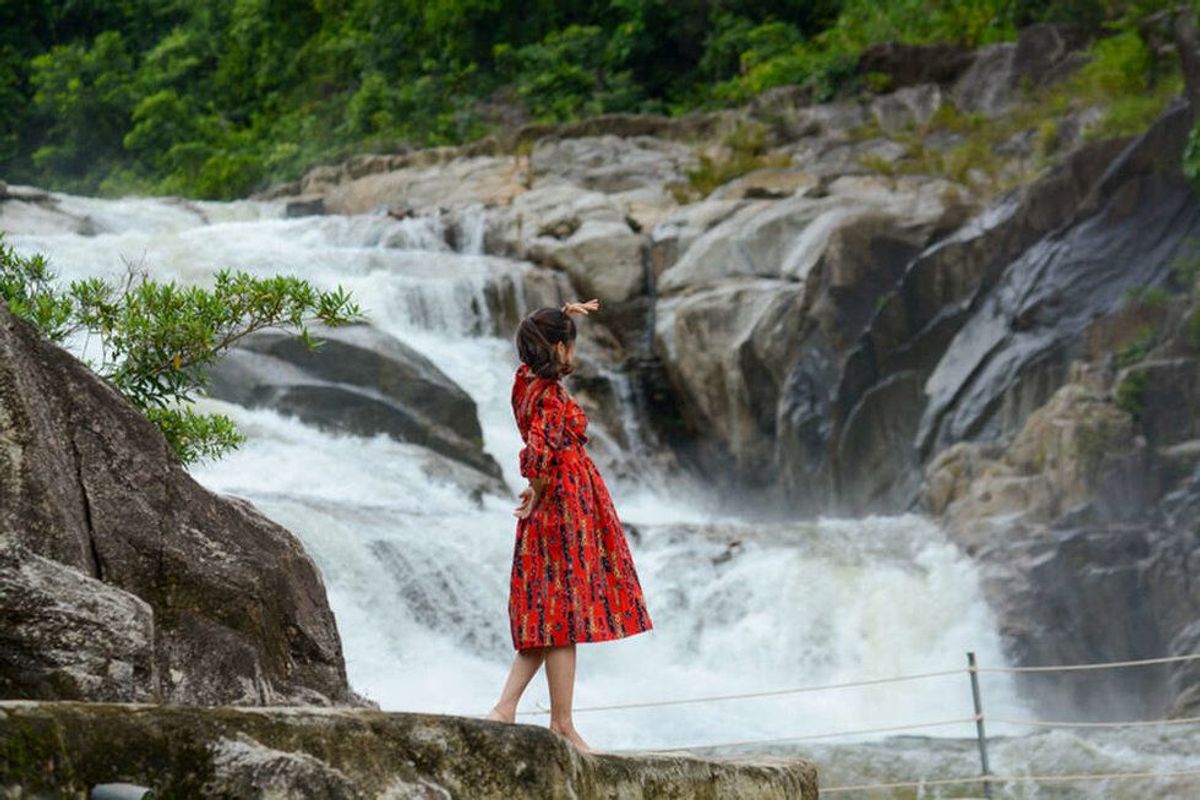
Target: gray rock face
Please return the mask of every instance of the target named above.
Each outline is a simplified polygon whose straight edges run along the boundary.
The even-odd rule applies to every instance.
[[[314,336],[324,341],[316,351],[311,351],[293,335],[263,330],[242,339],[209,373],[208,395],[250,407],[270,407],[328,429],[366,436],[384,433],[400,441],[421,445],[465,464],[498,481],[502,472],[494,459],[483,451],[483,439],[474,401],[427,358],[394,337],[364,324],[332,328],[313,328]]]
[[[1025,86],[1032,88],[1046,86],[1068,75],[1082,63],[1080,49],[1088,42],[1085,36],[1070,27],[1047,24],[1035,24],[1021,30],[1017,42],[996,44],[981,48],[969,69],[958,79],[951,92],[959,109],[995,117],[1008,109],[1015,95]]]
[[[1073,381],[1062,386],[1047,405],[1033,413],[1018,437],[1005,449],[963,443],[946,450],[929,469],[921,506],[943,519],[947,532],[982,564],[985,592],[997,616],[1011,656],[1020,663],[1040,665],[1096,663],[1195,653],[1200,604],[1200,467],[1174,485],[1152,443],[1133,433],[1132,418],[1112,403],[1111,386],[1099,380],[1100,391]],[[1200,693],[1200,673],[1194,663],[1084,673],[1036,673],[1022,676],[1024,691],[1040,700],[1049,715],[1066,718],[1153,718],[1194,713]],[[1200,375],[1200,363],[1191,361],[1192,374]]]
[[[838,441],[838,463],[872,465],[873,469],[846,471],[838,475],[839,492],[851,507],[902,507],[908,503],[920,478],[921,464],[932,455],[914,448],[917,423],[926,409],[925,385],[952,339],[969,318],[976,303],[989,294],[1006,267],[1039,240],[1072,219],[1107,167],[1119,153],[1121,143],[1103,142],[1082,149],[1046,177],[1001,201],[916,257],[906,268],[894,290],[881,299],[879,308],[849,352],[827,411]]]
[[[616,193],[643,188],[659,188],[664,184],[686,180],[686,171],[697,166],[698,160],[692,148],[684,144],[649,136],[622,137],[611,134],[597,137],[563,138],[549,138],[541,140],[534,146],[530,158],[531,173],[536,181],[555,176],[584,189],[608,193]]]
[[[60,563],[31,553],[26,547],[8,538],[0,541],[0,696],[37,698],[50,700],[151,701],[158,681],[154,651],[154,610],[138,597]]]
[[[656,263],[666,263],[656,286],[655,346],[679,401],[679,411],[701,441],[691,448],[691,457],[705,474],[768,487],[771,492],[787,486],[808,493],[798,504],[825,502],[831,491],[831,467],[819,443],[830,435],[823,397],[835,383],[837,354],[847,349],[872,318],[880,297],[899,280],[905,264],[942,231],[959,223],[965,211],[945,182],[914,178],[890,184],[877,179],[844,176],[830,182],[819,195],[795,194],[779,200],[712,200],[668,217],[654,232]]]
[[[241,499],[216,497],[183,471],[158,430],[109,385],[65,351],[43,340],[32,327],[0,305],[0,539],[21,545],[31,554],[81,572],[95,582],[81,582],[44,561],[10,555],[8,565],[31,591],[11,594],[3,612],[13,630],[28,632],[35,625],[53,639],[67,637],[79,650],[72,683],[63,696],[111,697],[114,693],[180,703],[237,704],[363,702],[348,689],[339,636],[318,569],[294,536]],[[26,682],[19,674],[6,678],[17,694],[45,698],[47,682]],[[153,638],[147,646],[140,643],[149,633],[152,613]]]
[[[1049,396],[1043,387],[1061,384],[1070,352],[1077,351],[1079,335],[1093,318],[1110,313],[1123,302],[1128,288],[1164,285],[1187,239],[1200,233],[1200,204],[1178,169],[1154,169],[1149,163],[1177,164],[1190,124],[1190,116],[1182,108],[1165,117],[1120,156],[1082,204],[1070,226],[1047,237],[1009,264],[993,289],[975,305],[974,313],[949,344],[925,386],[929,401],[918,429],[916,446],[926,453],[966,437],[987,438],[1010,431]]]

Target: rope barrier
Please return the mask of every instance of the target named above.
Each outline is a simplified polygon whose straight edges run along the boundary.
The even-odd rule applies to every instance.
[[[762,739],[743,740],[739,741],[694,745],[646,750],[631,749],[623,750],[611,750],[607,752],[669,752],[705,748],[753,744],[761,744],[791,741],[800,741],[877,733],[890,732],[972,723],[978,720],[978,715],[964,718],[948,720],[836,732]]]
[[[1182,718],[1147,720],[1096,722],[1043,721],[1035,720],[1022,720],[1001,718],[988,716],[987,722],[1053,728],[1113,728],[1159,726],[1167,726],[1200,723],[1200,716]]]
[[[959,778],[868,784],[859,784],[820,788],[821,794],[828,794],[852,791],[862,791],[985,783],[1034,782],[1067,782],[1097,780],[1119,780],[1157,778],[1200,777],[1200,769],[1163,772],[1131,772],[1012,776],[976,776]]]
[[[732,694],[628,703],[574,708],[573,713],[624,709],[742,699],[853,688],[963,674],[967,670],[960,668],[955,669],[842,683]],[[549,709],[540,709],[533,711],[519,711],[518,715],[532,715],[549,713]]]
[[[1169,726],[1200,723],[1200,717],[1136,721],[1092,722],[1078,722],[1025,720],[976,715],[961,719],[837,732],[762,739],[742,740],[657,749],[651,752],[676,751],[694,749],[821,739],[881,732],[894,732],[912,729],[935,727],[974,722],[984,717],[988,722],[1051,728],[1112,728],[1162,726]],[[615,750],[609,752],[645,752],[637,749]]]
[[[1012,673],[1059,672],[1110,669],[1183,662],[1200,659],[1200,653],[1185,655],[1147,659],[1087,664],[1035,666],[1007,667],[975,667],[976,672]]]
[[[952,669],[858,681],[750,692],[592,706],[573,708],[573,713],[619,710],[767,697],[862,687],[948,676],[963,673],[1003,673],[1064,672],[1134,667],[1200,660],[1200,653],[1186,655],[1127,661],[1086,664],[1015,667],[981,667]],[[550,713],[549,709],[542,707],[535,710],[517,711],[518,716],[546,715]]]
[[[1200,723],[1200,716],[1170,719],[1087,722],[1027,720],[985,716],[979,703],[977,677],[979,673],[1033,673],[1086,671],[1178,663],[1200,660],[1200,653],[1156,658],[1085,664],[1014,667],[980,667],[975,662],[974,653],[968,653],[969,666],[965,669],[954,669],[832,684],[750,692],[580,707],[575,712],[605,711],[765,697],[862,687],[927,679],[967,673],[971,677],[977,713],[965,718],[835,732],[690,745],[649,750],[625,749],[605,751],[613,753],[653,753],[748,745],[807,741],[840,737],[905,731],[972,723],[977,723],[983,774],[971,777],[823,787],[820,792],[831,794],[853,791],[864,791],[982,783],[989,799],[994,784],[1016,782],[1057,782],[1188,777],[1200,777],[1200,769],[1169,772],[1123,772],[1053,775],[997,776],[990,774],[986,754],[986,739],[983,730],[984,720],[1002,724],[1048,728],[1107,729],[1158,726],[1171,726]],[[518,715],[548,714],[550,710],[543,707],[532,711],[517,711]]]

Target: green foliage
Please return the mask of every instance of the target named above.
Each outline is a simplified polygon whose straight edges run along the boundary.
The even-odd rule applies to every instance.
[[[558,31],[552,31],[540,42],[516,49],[502,43],[495,48],[495,58],[501,73],[510,77],[517,92],[537,119],[545,121],[567,120],[578,116],[636,109],[639,96],[630,71],[620,69],[619,39],[609,39],[601,27],[593,25],[572,25]]]
[[[1115,393],[1115,401],[1117,406],[1128,413],[1136,419],[1140,419],[1144,406],[1144,400],[1148,377],[1146,371],[1139,369],[1129,371],[1117,386]]]
[[[908,152],[898,161],[865,158],[864,166],[886,175],[909,173],[940,175],[990,195],[1009,189],[1052,163],[1054,154],[1062,147],[1063,117],[1098,108],[1104,113],[1082,133],[1086,138],[1113,138],[1142,133],[1182,89],[1182,79],[1175,56],[1156,52],[1144,41],[1138,22],[1154,3],[1115,5],[1113,11],[1124,8],[1125,14],[1109,21],[1107,35],[1099,37],[1086,53],[1087,63],[1068,78],[1037,90],[1029,85],[1007,113],[993,119],[961,112],[947,101],[923,127],[890,136],[908,146]],[[997,155],[997,147],[1032,131],[1032,150],[1023,160]],[[931,133],[956,134],[958,140],[949,146],[929,147],[928,142]],[[1092,14],[1087,3],[1079,3],[1063,17]],[[1027,19],[1033,7],[1021,6],[1016,18]],[[859,138],[879,134],[865,128]]]
[[[72,304],[69,299],[59,296],[53,286],[53,276],[44,257],[39,254],[29,257],[19,256],[12,247],[4,243],[3,234],[0,230],[0,297],[6,301],[13,314],[30,320],[45,336],[55,341],[62,341],[71,331]]]
[[[306,167],[363,151],[466,142],[529,118],[552,121],[611,111],[679,113],[743,102],[772,87],[796,83],[818,101],[856,91],[889,89],[885,75],[857,74],[862,48],[881,42],[956,42],[969,47],[1013,38],[1019,26],[1038,21],[1069,22],[1094,32],[1115,25],[1111,41],[1098,45],[1088,75],[1097,92],[1119,97],[1097,132],[1108,136],[1139,129],[1178,87],[1158,78],[1174,69],[1138,40],[1132,22],[1166,0],[812,0],[529,0],[521,4],[494,0],[129,0],[70,2],[24,0],[0,5],[0,143],[0,172],[7,180],[87,193],[151,192],[219,199],[240,196],[274,181],[296,179]]]
[[[1185,241],[1180,253],[1171,262],[1170,269],[1173,281],[1181,288],[1190,292],[1193,288],[1200,273],[1200,240],[1188,237]]]
[[[1138,328],[1134,338],[1116,354],[1117,367],[1122,368],[1143,361],[1154,345],[1156,336],[1153,327],[1148,325]]]
[[[1188,341],[1192,348],[1200,351],[1200,303],[1196,303],[1192,308],[1188,314],[1186,322]]]
[[[787,166],[791,159],[787,155],[768,155],[766,127],[760,123],[749,123],[741,122],[725,136],[718,155],[714,157],[707,154],[700,154],[698,167],[688,171],[688,187],[674,187],[674,195],[677,201],[683,202],[706,196],[719,186],[756,169]]]
[[[265,328],[296,329],[301,340],[312,350],[321,344],[311,337],[308,324],[342,325],[362,319],[362,312],[341,287],[321,292],[299,278],[287,276],[260,278],[244,272],[218,271],[212,288],[156,282],[131,267],[121,285],[99,278],[73,281],[64,289],[57,287],[43,257],[19,257],[0,238],[0,296],[14,314],[26,318],[51,340],[61,342],[72,333],[85,332],[99,342],[99,362],[89,360],[89,366],[108,380],[157,425],[185,464],[204,458],[216,458],[242,441],[231,420],[221,415],[202,415],[186,407],[207,384],[207,371],[226,349],[248,334]]]

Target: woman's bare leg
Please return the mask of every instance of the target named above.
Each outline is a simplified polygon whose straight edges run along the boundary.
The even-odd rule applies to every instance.
[[[572,643],[564,646],[551,647],[546,655],[546,673],[551,702],[551,714],[550,729],[569,739],[581,752],[591,752],[590,748],[574,729],[572,718],[572,701],[576,662],[576,645]]]
[[[501,695],[500,699],[486,718],[510,723],[515,722],[516,709],[521,696],[530,681],[540,667],[546,656],[547,647],[518,650]]]

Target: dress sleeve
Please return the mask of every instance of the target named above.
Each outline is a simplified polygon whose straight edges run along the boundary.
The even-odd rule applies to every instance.
[[[519,453],[520,474],[531,481],[545,477],[551,467],[558,465],[559,452],[564,436],[567,405],[562,387],[556,384],[546,388],[534,402],[525,446]]]

